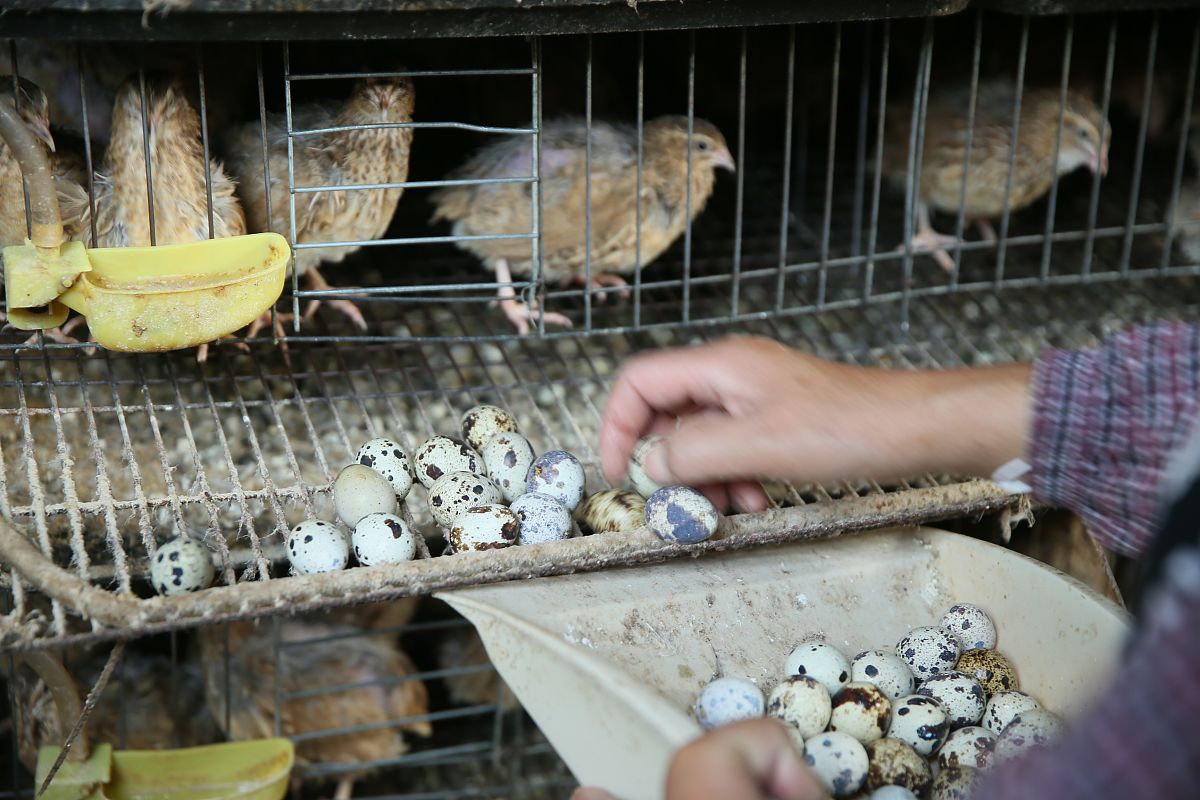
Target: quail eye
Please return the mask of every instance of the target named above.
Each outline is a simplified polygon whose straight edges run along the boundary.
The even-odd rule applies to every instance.
[[[697,149],[703,151],[709,149],[709,143],[705,140],[699,140],[696,144]]]
[[[1079,135],[1083,140],[1087,140],[1090,138],[1090,134],[1086,128],[1079,128]]]

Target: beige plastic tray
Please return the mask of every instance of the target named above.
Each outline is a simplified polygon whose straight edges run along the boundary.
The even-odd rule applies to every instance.
[[[999,648],[1014,662],[1022,685],[1050,709],[1069,716],[1085,705],[1111,674],[1128,625],[1125,611],[1066,575],[1003,548],[944,531],[924,528],[882,531],[637,567],[463,589],[439,594],[476,626],[496,667],[582,785],[601,786],[624,800],[660,799],[671,752],[701,732],[688,710],[702,685],[719,674],[749,677],[769,693],[780,677],[785,658],[793,646],[809,636],[822,636],[851,656],[863,649],[892,646],[910,627],[932,624],[951,602],[972,602],[986,609],[997,623]]]

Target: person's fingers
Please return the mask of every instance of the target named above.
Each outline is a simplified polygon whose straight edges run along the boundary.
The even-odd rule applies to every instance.
[[[718,511],[723,513],[728,510],[730,503],[730,495],[728,486],[723,483],[714,483],[695,487],[695,489],[705,495]]]
[[[613,796],[604,790],[592,787],[579,787],[571,794],[571,800],[617,800]]]
[[[817,780],[809,773],[782,724],[774,719],[759,719],[724,726],[682,748],[673,759],[668,773],[666,800],[762,800],[767,797],[777,800],[818,800],[826,795]]]
[[[676,431],[645,455],[645,464],[648,475],[662,485],[681,484],[694,486],[719,481],[743,481],[763,478],[775,472],[779,455],[781,434],[765,417],[733,417],[726,415],[699,414],[683,419]]]
[[[753,481],[736,481],[728,485],[730,501],[734,509],[739,512],[757,512],[765,510],[768,505],[768,498],[760,483]]]

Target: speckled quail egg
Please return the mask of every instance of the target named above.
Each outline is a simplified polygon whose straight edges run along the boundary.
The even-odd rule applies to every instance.
[[[823,684],[832,697],[836,696],[843,686],[850,682],[850,665],[844,655],[835,647],[825,642],[816,639],[803,642],[792,650],[785,663],[785,674],[806,676],[814,678]]]
[[[1031,749],[1048,745],[1060,737],[1063,731],[1063,724],[1060,718],[1051,712],[1039,708],[1025,711],[1020,714],[998,735],[995,746],[995,757],[997,765]]]
[[[158,547],[150,567],[151,582],[159,594],[168,596],[188,593],[205,589],[212,585],[215,572],[210,551],[199,542],[185,536],[172,539]]]
[[[357,463],[349,465],[341,470],[334,482],[332,492],[337,515],[346,526],[353,528],[365,516],[376,513],[393,514],[397,511],[397,500],[393,485],[382,475],[369,467]]]
[[[937,763],[943,769],[953,766],[966,766],[985,770],[991,762],[997,738],[990,730],[977,726],[968,726],[952,732],[937,754]]]
[[[489,478],[465,471],[456,471],[444,475],[435,482],[429,491],[430,510],[436,522],[443,527],[449,527],[458,515],[469,508],[485,505],[501,504],[503,499],[500,490]]]
[[[762,692],[757,685],[747,679],[736,677],[722,677],[709,682],[701,691],[694,705],[694,712],[698,721],[704,729],[709,730],[740,720],[762,717],[766,708]]]
[[[954,729],[979,723],[984,711],[986,698],[983,688],[974,678],[956,671],[931,676],[916,690],[916,694],[934,698],[940,702],[946,712],[950,728]]]
[[[858,791],[866,782],[869,765],[866,750],[860,742],[847,734],[836,732],[826,732],[813,737],[806,741],[804,759],[815,776],[834,797],[847,797]]]
[[[648,498],[657,491],[663,487],[646,474],[644,461],[647,454],[656,446],[664,440],[663,436],[653,435],[640,440],[634,445],[627,471],[630,482],[636,492],[644,498]]]
[[[582,499],[584,493],[586,477],[582,465],[574,455],[562,450],[547,451],[535,460],[528,471],[526,489],[530,492],[539,492],[556,498],[570,511],[574,511]]]
[[[950,631],[959,641],[961,650],[965,651],[973,649],[994,649],[997,641],[995,626],[990,617],[979,607],[968,604],[954,604],[942,617],[940,625]]]
[[[833,699],[829,726],[829,730],[845,733],[865,744],[884,737],[890,722],[890,702],[887,696],[873,684],[862,682],[852,682],[844,686]]]
[[[906,662],[895,654],[880,650],[868,650],[857,654],[851,664],[851,680],[858,682],[865,682],[874,684],[891,700],[913,693],[916,683],[911,670]]]
[[[589,495],[576,510],[574,515],[584,534],[593,534],[634,530],[645,525],[645,500],[635,492],[624,490],[607,490]]]
[[[299,574],[312,574],[337,571],[346,568],[349,558],[349,538],[334,524],[320,520],[305,520],[297,525],[291,530],[286,545],[288,559],[294,571]]]
[[[399,563],[412,560],[416,556],[417,548],[416,536],[402,518],[394,514],[369,514],[361,519],[355,527],[351,537],[352,548],[358,563],[363,566]]]
[[[823,684],[808,676],[792,676],[781,681],[772,692],[767,702],[766,713],[786,723],[803,741],[825,730],[829,722],[831,714],[831,701],[829,693]]]
[[[910,745],[922,756],[929,756],[942,744],[948,732],[948,724],[945,712],[938,701],[928,697],[913,694],[899,699],[893,703],[891,723],[888,733],[889,737],[898,739]]]
[[[520,521],[517,515],[506,506],[495,504],[469,508],[461,513],[454,519],[447,539],[456,552],[489,550],[507,547],[517,544],[520,527]]]
[[[493,405],[481,404],[468,409],[461,418],[462,438],[476,451],[480,453],[493,436],[502,433],[515,433],[519,431],[517,420],[509,411]]]
[[[466,472],[482,475],[486,470],[481,456],[472,448],[463,441],[446,436],[438,435],[426,440],[414,453],[414,469],[417,479],[429,490],[439,478],[454,472]]]
[[[896,646],[896,652],[909,666],[915,678],[921,682],[934,675],[954,670],[960,654],[959,641],[944,628],[932,626],[926,626],[912,629]]]
[[[511,503],[525,493],[528,473],[535,458],[533,447],[525,437],[516,432],[502,432],[494,435],[482,446],[481,454],[488,476],[494,480],[502,491],[505,501]]]
[[[999,735],[1010,722],[1023,712],[1040,708],[1040,704],[1033,698],[1027,694],[1018,690],[1011,690],[997,693],[988,700],[982,720],[985,727],[994,734]]]
[[[554,497],[536,492],[531,492],[523,495],[511,504],[510,508],[520,520],[519,544],[524,545],[538,544],[567,538],[572,531],[571,515],[564,505]]]
[[[357,453],[355,459],[359,464],[375,470],[388,480],[394,490],[397,500],[401,501],[406,498],[413,484],[413,477],[411,464],[407,455],[399,444],[387,438],[375,438],[364,443]]]
[[[981,770],[965,766],[958,766],[942,769],[934,779],[930,796],[932,800],[968,800],[982,777]]]
[[[917,796],[905,787],[893,785],[889,785],[880,787],[870,794],[867,800],[918,800]]]
[[[996,650],[969,650],[960,657],[955,669],[978,680],[989,696],[1005,691],[1016,690],[1020,688],[1015,670],[1007,659]]]
[[[689,544],[698,543],[710,538],[716,531],[719,523],[719,515],[710,500],[698,491],[684,486],[669,486],[658,490],[647,499],[644,514],[646,524],[656,536],[665,541]]]
[[[874,790],[891,785],[903,787],[917,794],[924,794],[928,789],[932,780],[932,771],[927,761],[908,744],[897,739],[888,737],[879,739],[870,743],[866,747],[869,763],[867,783],[868,789]]]

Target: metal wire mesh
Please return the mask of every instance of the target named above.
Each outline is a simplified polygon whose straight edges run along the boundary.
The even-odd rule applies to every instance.
[[[211,43],[184,51],[185,73],[197,88],[204,156],[221,153],[222,126],[258,119],[268,168],[268,112],[284,115],[287,195],[286,230],[298,254],[362,248],[327,276],[338,288],[312,287],[294,273],[279,313],[292,312],[285,345],[267,337],[216,345],[205,364],[184,353],[141,357],[0,333],[0,515],[21,527],[50,561],[118,595],[149,594],[145,572],[158,544],[186,530],[217,553],[220,583],[284,585],[283,534],[299,520],[330,514],[329,486],[363,441],[387,434],[411,450],[430,434],[454,432],[460,412],[481,401],[508,407],[537,447],[570,449],[584,461],[591,490],[605,488],[594,450],[606,387],[625,356],[648,347],[693,343],[734,331],[766,334],[830,358],[900,367],[948,367],[1029,359],[1046,346],[1081,346],[1128,322],[1167,316],[1194,318],[1198,301],[1190,121],[1200,45],[1200,17],[1192,13],[1017,19],[971,13],[957,19],[491,41],[464,48],[412,41],[402,56],[413,69],[361,69],[380,49],[268,43],[234,51]],[[1016,165],[1004,164],[1004,201],[995,242],[971,239],[964,181],[956,212],[934,218],[961,241],[946,248],[954,267],[944,273],[913,242],[921,221],[920,172],[930,97],[968,74],[964,128],[973,143],[982,87],[991,79],[1014,86],[1011,126],[1021,125],[1020,100],[1030,86],[1053,87],[1064,107],[1069,89],[1088,88],[1113,126],[1109,174],[1055,176],[1042,200],[1010,213]],[[661,257],[642,263],[647,222],[636,202],[630,287],[597,286],[592,247],[603,222],[590,202],[602,177],[596,134],[601,119],[626,119],[633,130],[636,197],[646,189],[646,122],[665,112],[686,114],[689,144],[701,118],[723,130],[738,168]],[[437,731],[461,730],[381,765],[430,775],[371,786],[382,797],[534,796],[566,786],[545,745],[494,701],[463,705],[440,697],[427,717]],[[387,183],[296,183],[296,147],[339,126],[300,127],[293,112],[316,99],[343,100],[351,79],[410,77],[418,86],[417,120],[364,127],[416,131],[410,177]],[[585,135],[582,287],[560,286],[544,270],[547,168],[542,137],[548,119],[580,114]],[[524,186],[530,230],[458,236],[428,225],[427,191],[467,184]],[[5,633],[21,645],[73,642],[150,630],[141,623],[110,631],[29,590],[19,574],[1,569]],[[312,196],[405,190],[391,227],[378,239],[299,240],[297,213]],[[968,487],[953,477],[929,475],[894,485],[770,486],[775,505],[821,507],[835,520],[853,500],[891,496],[898,501],[876,524],[948,513],[927,504],[922,487]],[[530,170],[490,179],[444,179],[474,146],[506,135],[530,140]],[[112,102],[96,85],[97,57],[82,46],[70,54],[66,94],[78,103],[88,175],[103,137],[88,114]],[[528,240],[531,273],[499,281],[455,243]],[[907,108],[906,181],[893,187],[882,168],[895,101]],[[490,301],[504,288],[533,305],[534,335],[520,338]],[[345,298],[363,306],[366,332],[323,310],[305,319],[306,303]],[[431,684],[487,667],[437,664],[415,653],[419,679]],[[10,45],[11,73],[36,73],[45,52],[34,43]],[[455,625],[436,618],[390,630],[406,644]],[[406,510],[440,550],[418,486]],[[353,765],[318,763],[304,768],[311,778],[347,773]],[[213,175],[206,169],[207,235],[213,236]],[[684,213],[691,218],[693,158],[689,145]],[[571,330],[546,325],[546,312],[568,313]],[[330,593],[313,601],[332,607],[360,599]],[[144,156],[150,194],[155,188],[147,135]],[[1056,157],[1064,141],[1062,116],[1052,140]],[[273,656],[294,646],[272,635]],[[13,751],[13,795],[23,790]],[[185,652],[168,633],[174,664]]]

